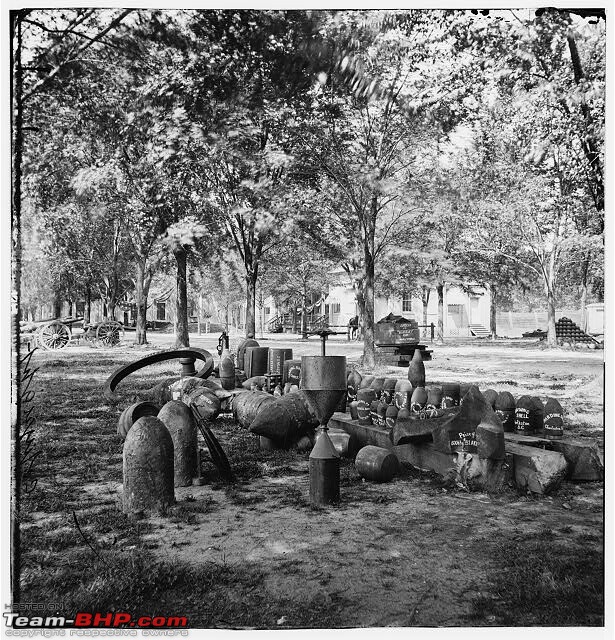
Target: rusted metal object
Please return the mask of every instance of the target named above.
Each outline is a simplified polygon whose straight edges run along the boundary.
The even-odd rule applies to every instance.
[[[245,370],[245,364],[244,360],[245,352],[248,347],[256,347],[260,346],[258,342],[253,339],[247,338],[240,341],[237,350],[237,367],[241,370]]]
[[[164,424],[157,417],[146,416],[137,420],[127,434],[123,450],[123,511],[131,517],[138,517],[152,513],[162,513],[175,502],[174,488],[173,451],[173,444],[171,436]]]
[[[513,395],[507,391],[503,391],[498,394],[495,405],[495,410],[502,421],[504,432],[515,432],[515,408],[516,404]]]
[[[409,410],[410,408],[413,389],[412,384],[407,380],[398,380],[395,386],[394,398],[395,406],[400,410],[405,409]]]
[[[387,406],[385,418],[385,424],[386,428],[390,431],[394,428],[397,418],[399,412],[396,406],[393,404]]]
[[[124,409],[118,421],[117,432],[122,438],[126,437],[130,429],[139,418],[146,416],[157,416],[159,409],[154,403],[145,401],[135,403]]]
[[[561,438],[564,434],[563,429],[563,409],[560,403],[555,398],[548,398],[544,408],[543,425],[543,433],[545,437],[553,439]]]
[[[299,440],[301,436],[311,431],[318,425],[318,421],[310,405],[305,391],[301,390],[296,393],[292,393],[279,397],[274,397],[267,394],[272,401],[259,403],[255,416],[252,420],[249,429],[252,433],[272,439],[281,447],[287,447]],[[239,398],[245,394],[239,394]]]
[[[348,403],[351,403],[357,399],[357,394],[362,378],[361,374],[358,371],[354,370],[348,374],[347,379],[347,397]]]
[[[284,361],[283,370],[283,382],[284,384],[288,383],[299,386],[301,375],[301,360],[297,359],[292,359]]]
[[[419,387],[425,387],[425,368],[420,350],[419,349],[415,349],[413,357],[408,366],[408,379],[414,388]]]
[[[260,391],[248,391],[237,394],[232,403],[233,418],[244,428],[249,429],[252,423],[258,414],[261,408],[275,402],[276,399],[268,393]]]
[[[321,425],[316,442],[309,458],[310,492],[310,501],[313,506],[323,506],[339,502],[339,456],[327,433],[327,424],[341,398],[347,393],[346,356],[327,356],[302,356],[302,365],[301,386],[309,404]]]
[[[183,401],[189,408],[195,420],[199,420],[212,421],[216,419],[221,410],[221,401],[212,389],[205,387],[197,387],[183,395]]]
[[[388,405],[394,404],[394,399],[395,389],[397,384],[397,380],[393,378],[385,378],[382,390],[381,399]]]
[[[517,399],[515,410],[515,431],[520,434],[528,435],[540,432],[543,426],[542,421],[542,404],[539,412],[533,398],[526,395]]]
[[[222,385],[225,390],[231,390],[235,388],[235,365],[232,357],[229,354],[222,358],[219,367],[219,375]]]
[[[174,450],[174,483],[175,487],[187,486],[192,485],[193,481],[198,475],[197,428],[191,412],[187,405],[177,400],[172,400],[164,405],[157,416],[165,425],[172,437]]]
[[[398,459],[390,450],[372,445],[367,445],[358,452],[355,461],[355,467],[360,476],[368,480],[379,482],[386,482],[391,480],[397,472],[399,467]]]
[[[366,425],[372,424],[370,412],[372,402],[376,401],[375,391],[371,388],[359,389],[357,396],[357,411],[359,424]]]
[[[164,351],[146,356],[136,361],[118,368],[109,376],[104,385],[103,390],[106,397],[110,399],[115,399],[114,392],[118,384],[129,375],[149,365],[168,360],[192,358],[204,362],[203,366],[195,376],[201,378],[206,378],[212,373],[214,366],[214,362],[213,358],[209,352],[203,349],[191,347],[192,348],[175,349]]]
[[[488,403],[489,404],[495,409],[495,405],[498,397],[498,392],[493,389],[488,389],[482,392],[483,396]]]
[[[451,408],[455,406],[459,406],[461,397],[460,393],[460,385],[457,383],[447,383],[442,385],[443,392],[443,396],[441,406],[444,409]]]
[[[284,372],[284,363],[288,360],[292,360],[293,356],[292,348],[269,348],[268,363],[268,373],[282,376]]]
[[[248,379],[255,376],[264,376],[267,372],[269,348],[267,347],[247,347],[244,356],[244,369]]]
[[[411,412],[418,414],[422,412],[425,408],[427,403],[428,395],[424,387],[419,386],[414,389],[411,399]]]

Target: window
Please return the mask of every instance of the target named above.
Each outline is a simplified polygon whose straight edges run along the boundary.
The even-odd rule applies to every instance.
[[[402,298],[402,312],[411,312],[412,310],[412,301],[410,293],[404,292]]]
[[[328,315],[330,311],[330,306],[329,304],[325,304],[325,308],[324,315]]]
[[[264,313],[266,316],[270,315],[270,307],[266,306],[265,308],[264,306]]]
[[[162,321],[166,320],[166,304],[163,302],[158,302],[156,308],[156,319],[160,321]]]
[[[331,306],[331,313],[334,314],[339,314],[340,312],[340,303],[332,303]]]

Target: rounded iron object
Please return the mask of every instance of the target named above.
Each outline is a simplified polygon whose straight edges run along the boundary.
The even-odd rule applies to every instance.
[[[151,402],[145,401],[135,403],[124,409],[118,421],[117,432],[122,438],[126,438],[129,431],[135,422],[140,418],[146,416],[157,416],[159,410],[158,406]]]
[[[123,512],[132,517],[139,517],[145,514],[160,514],[175,503],[174,486],[174,471],[173,467],[174,451],[172,437],[163,422],[154,416],[145,416],[137,420],[127,434],[123,449]]]
[[[441,404],[441,408],[445,409],[460,405],[461,394],[460,385],[457,383],[447,383],[442,385],[443,395]]]
[[[387,429],[391,430],[395,425],[399,411],[395,405],[388,405],[385,418],[385,425]]]
[[[539,412],[535,400],[531,397],[526,395],[521,397],[516,401],[515,416],[515,432],[523,434],[532,434],[541,431],[543,426],[542,405]]]
[[[230,354],[222,358],[219,367],[219,375],[222,385],[225,390],[231,390],[235,388],[235,368],[233,359]]]
[[[425,367],[420,349],[416,348],[414,351],[412,359],[409,363],[407,378],[412,383],[413,388],[425,386]]]
[[[386,427],[386,420],[387,410],[389,406],[385,401],[381,399],[378,404],[377,411],[378,422],[378,426],[382,428]]]
[[[398,471],[399,465],[397,458],[390,450],[372,445],[367,445],[358,452],[355,461],[355,467],[360,476],[364,479],[379,482],[385,482],[389,481],[395,476]]]
[[[370,411],[372,402],[376,400],[375,391],[369,387],[364,389],[359,389],[357,396],[357,411],[359,424],[366,425],[372,424],[372,421]]]
[[[483,392],[482,393],[485,400],[494,410],[497,400],[499,393],[493,389],[488,389]]]
[[[419,386],[414,389],[411,399],[411,413],[420,413],[425,407],[427,403],[428,395],[424,387]]]
[[[216,419],[221,410],[221,400],[215,395],[214,391],[206,387],[197,387],[183,396],[183,401],[190,410],[194,419],[198,420],[211,421]]]
[[[358,415],[358,404],[359,404],[357,400],[353,400],[348,406],[349,408],[349,412],[352,420],[358,420],[359,416]]]
[[[385,401],[388,406],[394,404],[395,389],[397,385],[398,380],[394,378],[385,378],[382,390],[381,398]]]
[[[427,390],[427,407],[431,409],[436,410],[440,408],[442,403],[443,395],[443,391],[441,387],[428,387]]]
[[[237,349],[237,367],[241,370],[245,370],[244,361],[245,352],[248,347],[256,347],[260,346],[256,340],[249,338],[245,338],[239,342]]]
[[[409,408],[413,390],[412,384],[407,380],[402,380],[396,383],[396,387],[394,396],[395,406],[400,410],[403,408]]]
[[[559,401],[553,398],[547,398],[547,400],[544,408],[543,423],[543,433],[546,438],[560,438],[564,435],[563,428],[563,409]]]
[[[347,397],[349,402],[356,400],[359,388],[362,378],[361,374],[358,371],[354,370],[349,373],[347,380]]]
[[[187,405],[180,401],[172,400],[164,405],[158,414],[158,418],[164,423],[172,437],[174,448],[174,485],[178,487],[191,485],[193,480],[198,474],[197,428],[190,410]]]
[[[375,377],[370,386],[375,391],[377,400],[380,400],[383,391],[385,379],[384,377]]]
[[[118,384],[129,375],[144,367],[160,362],[168,360],[190,357],[200,360],[204,363],[202,367],[195,377],[202,378],[206,378],[213,372],[214,364],[213,358],[209,352],[203,349],[197,348],[183,348],[164,351],[146,356],[136,361],[118,368],[108,377],[104,385],[103,390],[105,396],[110,399],[115,399],[114,392]]]

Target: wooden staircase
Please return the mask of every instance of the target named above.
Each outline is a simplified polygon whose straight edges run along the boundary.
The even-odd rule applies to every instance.
[[[492,333],[486,328],[482,325],[478,324],[469,324],[468,327],[470,331],[471,335],[481,338],[490,337]]]

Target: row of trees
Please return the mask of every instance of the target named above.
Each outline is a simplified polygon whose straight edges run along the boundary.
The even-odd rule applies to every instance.
[[[146,341],[145,314],[153,275],[173,271],[177,280],[178,343],[187,344],[187,282],[215,291],[245,288],[247,334],[254,334],[257,285],[279,300],[305,308],[312,293],[325,289],[335,268],[343,268],[354,288],[363,331],[365,364],[373,363],[374,293],[412,292],[421,295],[426,309],[430,289],[435,288],[442,307],[445,284],[478,282],[490,286],[494,308],[511,288],[541,284],[549,314],[549,339],[554,342],[558,285],[579,287],[583,306],[591,294],[601,295],[604,214],[603,151],[605,65],[604,20],[567,11],[474,13],[466,11],[133,11],[87,10],[24,10],[14,14],[17,120],[15,157],[23,147],[23,269],[22,308],[53,292],[57,299],[102,297],[110,314],[126,290],[134,292],[138,312],[137,342]]]

